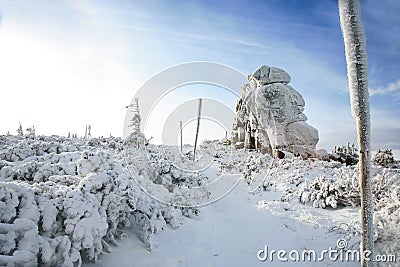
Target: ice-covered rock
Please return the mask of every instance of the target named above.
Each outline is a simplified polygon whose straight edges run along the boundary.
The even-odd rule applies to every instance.
[[[262,85],[276,83],[281,83],[286,84],[290,83],[291,78],[289,74],[285,71],[281,69],[275,67],[271,67],[264,65],[262,66],[261,66],[256,70],[249,76],[249,81],[256,81],[260,84]]]
[[[290,77],[288,73],[281,69],[264,65],[260,67],[252,74],[248,76],[248,83],[241,87],[241,97],[238,101],[236,108],[236,117],[233,126],[232,142],[238,149],[240,143],[244,142],[244,148],[255,148],[261,151],[266,151],[273,155],[274,150],[286,150],[296,154],[315,156],[315,150],[318,139],[318,130],[306,123],[307,117],[303,114],[305,102],[301,94],[288,84],[290,81]]]
[[[321,160],[328,161],[329,161],[329,152],[328,154],[327,150],[323,149],[318,149],[316,152],[317,158]]]

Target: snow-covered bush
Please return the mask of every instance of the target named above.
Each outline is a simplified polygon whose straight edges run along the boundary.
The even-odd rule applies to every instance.
[[[343,172],[342,169],[337,169],[338,177],[327,177],[324,175],[318,177],[309,183],[305,182],[300,188],[299,195],[300,202],[306,203],[311,202],[314,207],[324,208],[329,206],[333,208],[348,206],[356,207],[360,205],[360,194],[358,186],[358,177],[356,172],[352,172],[349,168],[347,172]]]
[[[178,208],[164,204],[146,194],[138,185],[138,181],[148,187],[161,192],[170,199],[175,198],[180,195],[167,189],[163,184],[153,184],[154,177],[163,167],[160,161],[150,161],[146,151],[133,148],[132,154],[143,156],[144,160],[140,161],[131,160],[127,165],[122,149],[122,140],[118,138],[94,138],[87,140],[73,138],[38,136],[33,139],[28,139],[23,136],[0,136],[0,265],[57,266],[79,266],[83,259],[96,260],[105,251],[110,251],[110,245],[117,245],[117,238],[123,236],[125,227],[136,227],[136,231],[150,249],[154,246],[154,233],[164,229],[167,223],[174,227],[181,225],[183,217],[197,211],[189,208]],[[128,167],[135,170],[133,174]]]
[[[260,157],[260,154],[256,152],[240,149],[237,150],[235,149],[232,150],[230,146],[220,147],[218,153],[223,154],[222,158],[225,157],[226,159],[229,152],[229,156],[227,161],[221,162],[220,167],[220,171],[223,173],[241,173],[248,170],[249,162],[256,158]],[[265,157],[269,157],[269,155],[265,155]]]
[[[387,149],[383,151],[379,150],[377,152],[372,159],[374,164],[379,165],[385,167],[400,167],[395,165],[397,165],[395,160],[391,149]]]
[[[153,145],[149,145],[147,149],[149,159],[152,169],[157,172],[155,175],[156,180],[154,180],[155,183],[164,184],[165,186],[172,185],[189,188],[202,186],[208,183],[208,178],[200,172],[195,170],[201,169],[197,162],[193,162],[193,160],[180,154],[176,155],[176,151],[172,151],[165,147],[161,149],[158,147]],[[210,159],[211,161],[214,159]]]
[[[303,160],[299,158],[285,159],[275,159],[267,155],[253,154],[249,154],[246,160],[242,165],[244,166],[242,172],[243,176],[249,184],[257,186],[265,190],[272,188],[279,189],[284,193],[281,199],[287,201],[296,197],[301,203],[312,203],[313,206],[324,208],[328,206],[334,208],[348,206],[356,207],[360,205],[359,176],[358,166],[348,166],[335,162],[329,162],[312,159],[308,160]],[[383,197],[394,188],[399,181],[397,172],[393,170],[376,167],[371,170],[373,182],[373,190],[375,198],[379,199]]]
[[[381,254],[394,254],[392,253],[400,251],[400,187],[396,187],[387,193],[387,195],[377,200],[374,216],[376,248]]]
[[[302,160],[297,158],[289,159],[274,159],[259,154],[248,156],[246,160],[242,162],[240,166],[244,166],[242,173],[250,185],[250,189],[255,192],[253,186],[258,186],[263,190],[273,190],[282,192],[281,201],[299,201],[305,204],[309,203],[315,207],[322,208],[358,207],[360,206],[359,175],[358,166],[349,166],[333,161],[329,162],[316,160]],[[396,168],[373,166],[371,170],[374,211],[375,239],[377,252],[392,254],[400,249],[400,171]],[[360,224],[349,222],[348,228],[352,230],[348,234],[360,233]]]
[[[173,165],[168,157],[165,153],[164,148],[152,145],[148,145],[147,149],[140,149],[128,148],[124,149],[124,161],[131,173],[138,173],[135,180],[142,190],[152,197],[163,203],[168,203],[178,207],[185,216],[190,216],[199,212],[196,207],[200,200],[206,200],[208,197],[208,192],[200,186],[206,183],[207,177],[189,169],[181,169]],[[184,166],[187,167],[193,166],[193,161]],[[189,190],[194,187],[198,190]]]
[[[304,203],[312,202],[314,207],[321,207],[330,206],[334,208],[348,206],[360,206],[360,194],[359,175],[358,168],[351,166],[347,167],[336,168],[329,176],[324,175],[318,177],[310,182],[304,183],[300,188],[299,193],[300,201]],[[399,179],[400,175],[395,171],[389,169],[373,168],[371,171],[373,183],[372,191],[376,208],[382,207],[381,200],[387,198],[389,193],[399,187],[400,183]]]

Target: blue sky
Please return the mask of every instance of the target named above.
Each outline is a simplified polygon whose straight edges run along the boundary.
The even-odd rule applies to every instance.
[[[343,42],[339,22],[337,2],[332,0],[318,1],[273,0],[265,1],[56,1],[0,1],[0,88],[2,95],[0,134],[14,133],[20,120],[25,128],[34,124],[39,133],[66,135],[69,131],[83,136],[85,124],[91,124],[95,136],[122,135],[125,107],[139,87],[149,78],[168,67],[190,61],[210,61],[228,65],[246,74],[253,72],[259,66],[265,64],[285,69],[292,77],[291,85],[303,95],[306,101],[306,114],[310,123],[320,130],[320,146],[329,150],[335,145],[355,141],[355,121],[351,116]],[[400,3],[396,0],[371,1],[365,0],[362,4],[362,18],[366,31],[369,62],[369,79],[371,91],[372,137],[375,148],[400,148],[400,14]]]

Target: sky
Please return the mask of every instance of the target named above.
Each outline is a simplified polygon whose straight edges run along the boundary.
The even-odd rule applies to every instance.
[[[25,129],[34,125],[38,134],[52,134],[65,135],[69,132],[84,135],[86,125],[92,125],[92,136],[122,136],[126,107],[142,85],[158,73],[170,67],[189,62],[200,61],[214,62],[231,67],[246,75],[250,74],[259,66],[264,64],[284,69],[292,76],[291,85],[302,94],[306,102],[305,112],[309,123],[319,130],[320,139],[318,147],[331,150],[334,146],[356,141],[355,121],[351,114],[343,40],[340,27],[337,2],[332,0],[206,1],[85,1],[0,0],[0,134],[15,134],[20,122]],[[369,65],[369,80],[371,108],[373,149],[386,148],[400,149],[400,16],[400,2],[396,0],[386,0],[378,1],[366,0],[361,2],[361,14],[366,34]],[[215,137],[220,138],[225,132],[220,129],[215,131]],[[212,97],[217,99],[225,97],[215,91]],[[186,101],[190,101],[197,95],[193,93]],[[213,136],[212,127],[208,126],[209,132]],[[234,99],[226,102],[234,104]],[[202,126],[207,127],[210,121]]]

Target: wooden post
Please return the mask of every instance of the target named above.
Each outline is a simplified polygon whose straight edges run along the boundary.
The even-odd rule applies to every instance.
[[[197,126],[195,139],[194,148],[194,153],[193,160],[195,160],[196,150],[197,143],[198,139],[199,130],[200,126],[201,110],[202,104],[202,100],[200,97],[199,102],[198,109]]]
[[[374,241],[372,188],[372,184],[370,170],[370,112],[368,86],[368,65],[365,33],[361,23],[360,8],[360,0],[339,0],[339,12],[341,25],[344,39],[347,67],[352,113],[356,120],[360,158],[359,159],[360,181],[361,209],[361,244],[362,266],[367,267],[376,266],[375,261],[368,261],[366,257],[366,252],[372,253],[368,257],[374,260]]]

